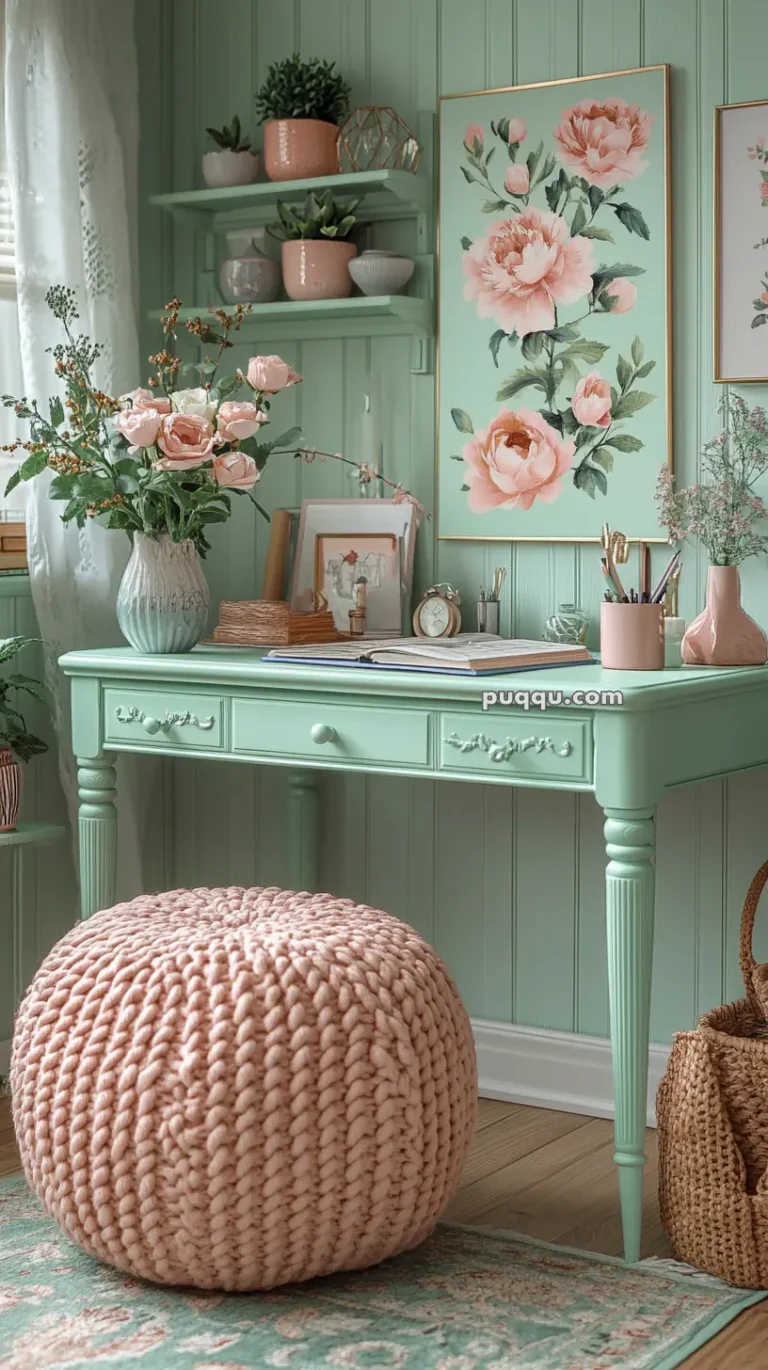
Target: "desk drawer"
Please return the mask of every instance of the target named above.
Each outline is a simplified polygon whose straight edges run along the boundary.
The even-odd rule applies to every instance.
[[[513,713],[506,720],[499,712],[490,715],[443,713],[440,722],[440,769],[449,772],[472,772],[498,776],[510,774],[535,781],[538,777],[544,782],[552,780],[591,782],[592,777],[592,755],[591,724],[589,720],[548,718],[546,714],[521,716]]]
[[[124,689],[111,688],[104,690],[104,742],[152,745],[167,749],[168,743],[181,749],[219,749],[222,745],[223,700],[217,696],[170,690],[152,691],[128,687]]]
[[[239,753],[247,752],[303,758],[320,762],[373,761],[385,764],[426,767],[428,760],[429,714],[425,712],[361,708],[348,706],[252,699],[234,699],[233,704],[233,750]]]

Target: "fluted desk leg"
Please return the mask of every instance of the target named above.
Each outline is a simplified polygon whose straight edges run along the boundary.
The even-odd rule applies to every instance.
[[[116,774],[112,757],[101,756],[97,758],[78,758],[79,812],[79,862],[81,889],[81,917],[86,918],[98,910],[109,907],[115,902],[117,853]]]
[[[606,808],[605,813],[608,972],[615,1111],[615,1156],[618,1172],[625,1259],[629,1262],[639,1260],[642,1218],[642,1201],[647,1088],[654,907],[654,812]]]

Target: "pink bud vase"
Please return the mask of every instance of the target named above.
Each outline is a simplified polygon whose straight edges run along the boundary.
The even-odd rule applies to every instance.
[[[688,626],[682,641],[682,659],[685,664],[725,666],[764,665],[768,656],[768,640],[765,633],[741,607],[739,570],[736,566],[710,566],[708,571],[706,609]]]

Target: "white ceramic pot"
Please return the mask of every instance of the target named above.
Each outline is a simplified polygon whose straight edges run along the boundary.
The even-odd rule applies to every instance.
[[[230,149],[214,149],[203,154],[202,164],[203,176],[206,186],[210,188],[224,188],[254,183],[257,179],[260,171],[260,159],[258,154],[250,151],[234,151]]]
[[[366,250],[349,263],[349,273],[356,286],[367,296],[374,296],[400,293],[413,275],[415,264],[411,259],[393,252],[378,250]]]
[[[219,275],[220,290],[225,302],[232,304],[251,302],[265,303],[274,301],[279,294],[282,278],[280,265],[277,261],[262,254],[228,259],[222,262]]]
[[[190,651],[201,639],[206,628],[210,602],[209,589],[201,568],[198,553],[191,539],[174,543],[166,532],[155,536],[135,533],[133,550],[119,586],[116,605],[118,623],[127,641],[140,654],[164,654]]]

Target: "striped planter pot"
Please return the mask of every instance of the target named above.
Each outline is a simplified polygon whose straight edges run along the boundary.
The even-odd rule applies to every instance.
[[[21,794],[21,777],[19,764],[8,747],[0,750],[0,833],[16,830]]]

